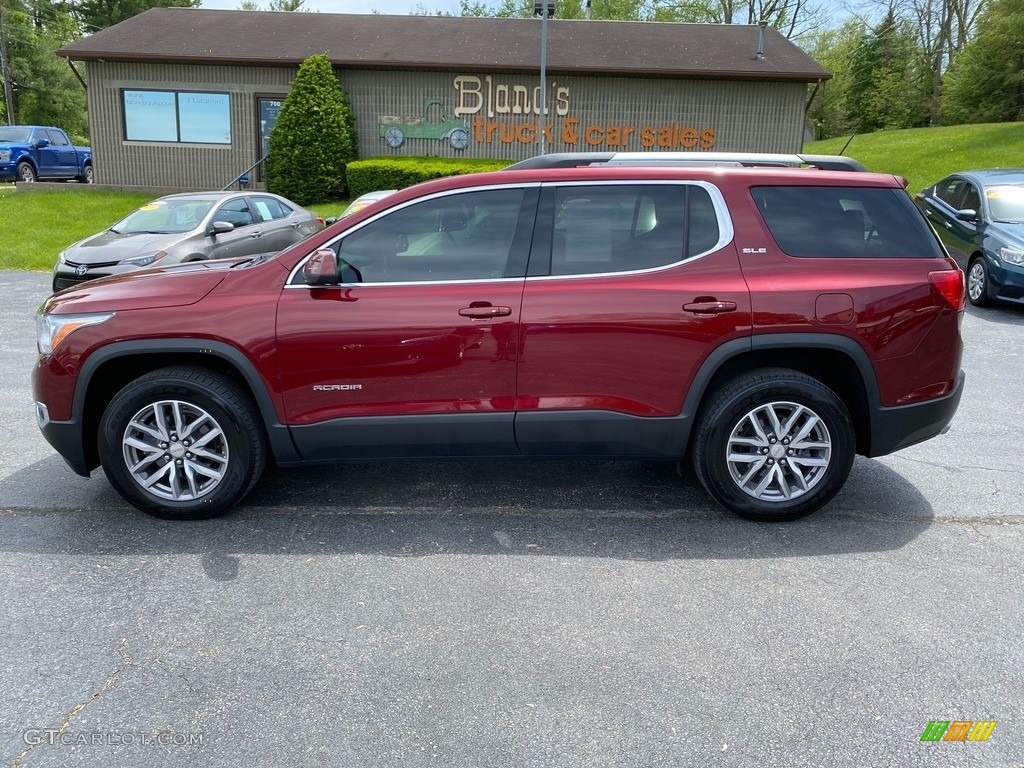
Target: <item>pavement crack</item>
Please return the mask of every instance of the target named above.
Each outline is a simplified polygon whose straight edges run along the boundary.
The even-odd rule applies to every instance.
[[[957,470],[968,469],[993,472],[1018,474],[1020,469],[1007,467],[1003,468],[962,464],[951,465],[938,462],[934,462],[902,456],[895,456],[891,458],[946,470]]]
[[[113,671],[99,688],[85,701],[75,705],[64,716],[60,725],[55,728],[42,730],[48,735],[47,740],[42,740],[30,745],[13,759],[10,768],[23,768],[23,760],[38,746],[53,744],[70,726],[72,721],[78,716],[90,705],[102,696],[115,685],[117,680],[122,673],[136,663],[126,648],[127,639],[123,639],[114,650],[122,658],[122,663]]]

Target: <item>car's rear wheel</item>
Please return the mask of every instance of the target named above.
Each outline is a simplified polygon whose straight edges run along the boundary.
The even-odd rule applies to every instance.
[[[967,278],[967,293],[969,301],[975,306],[984,307],[992,305],[993,301],[988,295],[989,279],[986,265],[981,257],[977,256],[969,263]]]
[[[83,174],[77,177],[76,180],[81,183],[91,184],[94,183],[94,174],[93,169],[91,165],[86,165]]]
[[[267,458],[264,436],[251,400],[228,378],[200,368],[162,368],[130,382],[113,398],[101,418],[98,440],[101,462],[108,479],[125,499],[144,512],[167,519],[201,519],[223,514],[247,494],[262,474]]]
[[[761,521],[784,521],[800,518],[821,508],[840,490],[850,472],[855,452],[855,437],[851,416],[838,396],[818,380],[789,369],[773,368],[749,372],[726,383],[711,396],[701,414],[693,440],[692,461],[702,484],[719,503],[741,517]]]

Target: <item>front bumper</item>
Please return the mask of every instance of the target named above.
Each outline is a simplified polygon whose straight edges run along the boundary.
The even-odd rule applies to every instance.
[[[82,425],[78,419],[73,419],[69,421],[53,421],[49,420],[46,407],[43,403],[36,402],[37,423],[44,438],[61,456],[73,472],[84,477],[89,477],[92,468],[86,458],[82,436]]]
[[[873,408],[870,417],[871,429],[870,450],[866,455],[873,457],[885,455],[929,439],[945,432],[949,427],[961,399],[965,380],[965,373],[961,371],[953,391],[945,396],[920,403],[902,406]]]
[[[1024,304],[1024,267],[989,258],[990,296],[999,300]]]

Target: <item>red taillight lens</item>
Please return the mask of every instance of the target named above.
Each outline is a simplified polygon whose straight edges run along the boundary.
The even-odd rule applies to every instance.
[[[932,284],[955,311],[962,311],[965,307],[965,284],[963,271],[958,270],[951,270],[929,272],[929,279]]]

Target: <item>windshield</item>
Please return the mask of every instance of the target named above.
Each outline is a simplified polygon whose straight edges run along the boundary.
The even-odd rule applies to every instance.
[[[0,128],[0,142],[25,142],[29,140],[31,128],[5,126]]]
[[[993,220],[1010,223],[1024,223],[1024,185],[1006,185],[987,188],[986,195]]]
[[[169,234],[186,232],[196,228],[214,205],[216,201],[196,198],[164,199],[153,201],[145,205],[112,226],[111,231],[124,234],[139,233]]]

